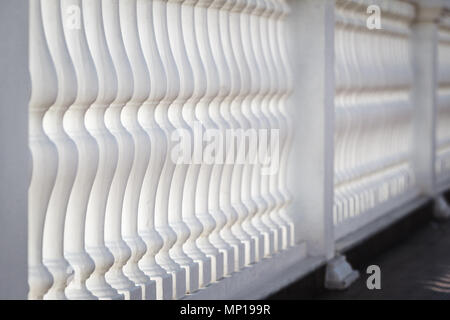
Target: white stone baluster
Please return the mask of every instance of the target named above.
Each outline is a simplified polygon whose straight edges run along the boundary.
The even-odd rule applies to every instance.
[[[169,251],[175,243],[177,239],[177,235],[169,224],[169,193],[175,168],[175,164],[171,158],[172,149],[174,145],[171,136],[174,128],[169,119],[169,112],[180,91],[180,83],[178,71],[171,50],[169,40],[168,29],[167,0],[155,0],[153,3],[153,17],[155,25],[155,33],[157,45],[163,64],[167,79],[167,86],[165,96],[155,111],[155,119],[164,132],[167,143],[167,148],[164,152],[164,164],[158,186],[156,195],[155,218],[155,227],[163,239],[163,246],[156,256],[156,260],[166,271],[172,275],[173,285],[173,299],[181,298],[186,292],[186,272],[169,256]]]
[[[189,257],[199,264],[199,287],[207,286],[211,281],[212,268],[211,265],[211,258],[205,255],[198,247],[196,241],[203,231],[203,226],[196,214],[195,205],[196,200],[195,195],[201,159],[197,159],[198,154],[202,152],[201,144],[194,142],[192,153],[192,163],[188,166],[184,185],[182,203],[182,213],[183,219],[190,231],[190,235],[183,245],[183,249]],[[182,8],[182,25],[187,55],[193,72],[194,91],[192,96],[185,104],[183,108],[183,117],[189,127],[195,131],[198,127],[198,120],[196,116],[196,112],[197,104],[206,92],[206,72],[202,62],[197,44],[197,38],[195,32],[194,13],[196,4],[198,0],[183,1]]]
[[[199,264],[191,259],[183,250],[183,245],[190,236],[190,231],[187,225],[183,220],[183,192],[190,158],[192,154],[184,154],[189,150],[184,150],[184,139],[189,138],[189,144],[192,149],[192,130],[183,118],[182,113],[185,104],[192,96],[194,92],[194,79],[193,72],[188,60],[182,26],[182,1],[178,0],[169,0],[167,4],[167,16],[170,21],[168,24],[168,30],[170,43],[178,71],[180,80],[180,90],[176,101],[170,106],[169,115],[169,119],[173,126],[171,136],[171,141],[174,134],[181,138],[177,145],[181,150],[180,160],[175,167],[169,195],[169,224],[173,228],[177,235],[177,240],[169,253],[172,259],[184,269],[186,273],[186,289],[187,293],[195,292],[199,287]],[[173,155],[176,151],[172,140],[170,152],[173,161],[178,160],[173,158]],[[180,137],[184,134],[188,136]]]
[[[283,9],[278,1],[270,0],[266,0],[267,9],[263,16],[261,28],[261,36],[264,55],[270,71],[272,75],[271,88],[268,98],[270,98],[268,109],[270,113],[274,128],[278,129],[278,144],[274,149],[270,148],[272,157],[270,164],[274,170],[269,178],[269,191],[274,196],[276,203],[273,212],[273,219],[281,228],[282,232],[281,241],[279,245],[280,249],[286,249],[290,246],[289,242],[291,231],[291,221],[288,221],[281,216],[280,211],[285,202],[285,200],[278,183],[280,171],[280,158],[288,133],[288,125],[280,110],[280,100],[282,97],[282,84],[285,78],[283,65],[276,42],[277,23],[283,13]],[[276,138],[273,142],[277,143]]]
[[[219,93],[219,81],[217,68],[213,59],[208,31],[208,9],[213,0],[200,0],[195,4],[194,17],[195,29],[200,56],[206,72],[206,90],[205,94],[198,103],[196,109],[196,115],[203,134],[201,164],[199,169],[195,195],[195,210],[197,217],[201,222],[203,226],[203,231],[197,240],[197,245],[205,254],[211,258],[212,271],[211,278],[212,281],[217,281],[224,277],[224,259],[223,254],[210,242],[209,237],[212,232],[216,227],[216,222],[213,216],[208,209],[208,195],[212,166],[206,158],[207,148],[208,130],[216,130],[216,126],[212,121],[209,115],[209,110],[211,102],[216,98]]]
[[[231,148],[230,141],[229,137],[225,136],[226,141],[225,152],[225,162],[221,178],[219,202],[221,209],[227,217],[227,222],[220,234],[234,249],[234,270],[238,271],[243,268],[245,261],[245,245],[237,238],[232,230],[232,226],[237,222],[238,215],[231,202],[231,186],[234,163],[234,147]],[[220,23],[220,37],[222,40],[223,51],[230,74],[231,87],[229,94],[225,97],[220,106],[221,114],[225,121],[224,123],[226,132],[231,129],[235,129],[239,125],[231,113],[231,102],[239,95],[241,79],[235,56],[233,51],[231,37],[230,21],[232,13],[231,12],[236,6],[240,7],[242,4],[236,0],[228,0],[225,5],[219,13]]]
[[[240,78],[240,88],[239,93],[231,103],[230,111],[238,125],[230,128],[236,133],[242,132],[238,136],[230,135],[234,140],[235,155],[233,161],[235,161],[231,180],[231,202],[234,209],[238,213],[238,218],[231,228],[236,236],[245,246],[245,264],[247,265],[254,262],[255,248],[255,242],[243,228],[242,224],[248,216],[249,212],[242,199],[242,173],[244,168],[243,164],[247,155],[245,136],[244,132],[249,126],[248,122],[242,112],[242,108],[243,102],[250,92],[251,86],[251,81],[249,68],[246,62],[245,54],[243,51],[244,44],[242,40],[241,16],[245,15],[244,10],[248,6],[248,1],[244,0],[240,1],[238,0],[232,10],[230,18],[230,32],[233,51],[239,72]]]
[[[258,150],[262,141],[260,139],[260,133],[266,134],[269,127],[268,119],[261,112],[262,97],[267,93],[269,86],[270,79],[265,65],[255,56],[262,54],[260,46],[259,22],[263,8],[263,2],[253,0],[248,2],[241,17],[241,27],[242,47],[245,57],[246,66],[240,65],[241,73],[247,68],[250,76],[250,92],[244,99],[242,105],[242,114],[246,121],[241,121],[241,128],[248,132],[248,148],[242,176],[242,198],[244,203],[248,210],[249,216],[243,221],[243,228],[252,238],[255,244],[255,254],[253,262],[258,261],[264,257],[265,253],[265,246],[269,252],[275,243],[273,234],[262,220],[262,215],[268,211],[269,207],[268,199],[264,198],[261,193],[261,180],[258,175],[261,165],[259,162]]]
[[[146,245],[138,233],[138,218],[139,200],[146,170],[149,163],[151,146],[149,137],[138,121],[138,115],[150,94],[151,84],[149,71],[144,57],[139,35],[137,9],[137,0],[120,1],[119,6],[122,35],[126,51],[132,72],[134,87],[131,99],[122,110],[122,122],[127,131],[131,134],[134,144],[134,156],[129,178],[125,190],[122,211],[122,232],[123,238],[131,250],[131,257],[123,268],[124,274],[137,285],[142,288],[142,299],[147,300],[156,300],[156,282],[151,280],[143,271],[139,269],[138,263],[147,250]]]
[[[147,246],[147,250],[139,263],[139,266],[143,272],[153,280],[155,280],[157,285],[157,299],[172,299],[173,295],[172,284],[172,276],[165,271],[161,266],[156,263],[155,255],[163,247],[163,240],[160,234],[155,230],[155,216],[156,194],[163,165],[167,142],[164,133],[156,121],[156,109],[165,95],[167,85],[166,76],[156,42],[155,29],[152,0],[137,0],[138,26],[141,43],[144,55],[150,75],[150,95],[139,112],[138,117],[139,122],[142,126],[150,138],[151,148],[146,150],[150,157],[144,178],[139,201],[138,222],[138,231]]]
[[[141,300],[143,291],[125,276],[122,269],[131,256],[131,250],[122,238],[122,212],[125,189],[133,162],[134,150],[134,143],[132,137],[122,124],[121,117],[122,109],[130,100],[133,94],[134,83],[131,67],[126,53],[121,31],[121,25],[119,7],[119,0],[102,0],[102,11],[106,40],[118,81],[117,96],[105,113],[105,125],[116,140],[118,149],[117,166],[111,184],[106,206],[105,219],[105,244],[114,257],[114,263],[105,276],[107,282],[127,299]]]
[[[55,184],[48,206],[45,224],[43,242],[43,254],[44,262],[53,277],[53,285],[44,297],[46,299],[66,299],[64,292],[69,274],[70,267],[64,256],[64,231],[66,211],[77,168],[77,150],[74,143],[65,132],[63,125],[63,117],[68,107],[75,101],[77,93],[77,85],[75,71],[65,42],[61,13],[61,4],[59,0],[48,0],[42,2],[42,19],[48,45],[56,71],[58,92],[57,99],[44,118],[44,130],[56,146],[58,158],[58,166]]]
[[[279,109],[284,118],[283,125],[287,132],[287,136],[283,146],[280,150],[280,155],[279,184],[279,188],[284,199],[284,203],[279,210],[281,216],[290,226],[290,238],[287,240],[292,247],[295,243],[295,235],[294,224],[286,209],[292,201],[292,196],[287,186],[287,172],[289,157],[293,136],[293,127],[287,104],[288,99],[293,90],[293,82],[292,69],[289,62],[286,38],[286,18],[290,10],[285,0],[281,0],[282,12],[277,21],[277,29],[276,33],[278,42],[272,45],[272,48],[277,47],[280,53],[282,63],[284,72],[283,76],[284,82],[284,88],[281,93]]]
[[[86,282],[88,289],[100,299],[120,299],[124,297],[105,281],[105,274],[114,263],[114,257],[105,245],[105,217],[107,200],[113,178],[117,165],[118,155],[117,142],[105,125],[105,113],[114,101],[118,93],[117,77],[109,50],[106,41],[102,9],[102,0],[83,0],[83,11],[86,34],[90,51],[92,55],[99,79],[99,92],[96,100],[86,113],[85,120],[87,129],[95,139],[99,148],[99,159],[98,166],[88,203],[86,221],[86,250],[94,261],[95,265],[95,270]]]
[[[269,143],[273,124],[271,122],[263,108],[269,101],[268,97],[273,75],[270,74],[264,55],[262,44],[262,37],[267,37],[269,34],[261,34],[262,15],[265,11],[267,7],[266,2],[257,0],[255,7],[248,18],[246,23],[248,27],[244,29],[244,39],[243,43],[250,43],[243,46],[250,60],[254,64],[251,70],[253,70],[252,82],[253,90],[256,95],[251,104],[252,111],[259,123],[258,127],[258,140],[255,169],[251,184],[253,193],[262,205],[258,209],[258,213],[255,218],[254,221],[258,228],[264,234],[264,250],[261,254],[262,257],[270,255],[278,250],[281,234],[270,215],[274,208],[276,203],[274,197],[269,193],[270,163],[264,163],[271,158],[266,154],[261,155],[261,150],[268,150]]]
[[[98,89],[98,81],[92,57],[89,51],[85,31],[82,12],[82,0],[61,0],[61,10],[63,17],[63,24],[66,43],[75,69],[78,86],[76,101],[70,106],[65,115],[63,121],[64,128],[69,136],[75,143],[78,153],[78,166],[75,179],[67,207],[64,235],[64,255],[75,272],[65,291],[66,297],[70,299],[96,299],[86,287],[86,280],[94,270],[94,263],[85,250],[85,235],[86,211],[90,194],[98,164],[98,148],[97,144],[85,127],[85,114],[97,97]]]
[[[210,117],[221,134],[208,137],[212,139],[212,143],[220,148],[216,150],[214,166],[212,167],[208,197],[208,209],[213,216],[216,222],[216,227],[212,232],[210,236],[211,243],[223,253],[224,259],[224,275],[230,275],[235,269],[235,249],[222,237],[221,232],[227,223],[227,217],[220,206],[220,189],[223,170],[224,172],[226,143],[225,141],[227,124],[221,113],[221,105],[225,98],[229,95],[231,88],[230,72],[226,63],[222,44],[223,40],[221,36],[220,29],[225,27],[220,20],[220,12],[223,10],[229,10],[229,8],[224,8],[227,2],[226,0],[216,0],[210,6],[208,12],[208,28],[212,54],[217,68],[219,85],[219,92],[215,99],[211,100],[209,111]]]
[[[47,208],[56,177],[58,163],[57,152],[55,146],[43,131],[43,119],[46,113],[56,100],[57,96],[57,77],[45,36],[43,25],[41,0],[30,0],[30,51],[29,66],[32,91],[29,106],[29,141],[32,163],[32,169],[28,203],[29,207],[28,222],[28,269],[29,299],[42,299],[44,295],[52,285],[53,280],[52,276],[44,265],[42,259],[44,225],[45,221]]]

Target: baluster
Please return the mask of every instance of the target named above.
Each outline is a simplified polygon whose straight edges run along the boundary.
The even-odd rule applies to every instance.
[[[279,165],[269,177],[269,191],[274,196],[276,203],[273,212],[273,219],[280,227],[282,231],[279,248],[284,250],[290,247],[291,221],[283,218],[279,212],[285,201],[278,184],[280,169],[280,156],[286,141],[288,130],[287,124],[280,110],[279,104],[282,97],[282,88],[280,85],[283,81],[284,75],[283,70],[284,70],[279,52],[279,48],[275,45],[276,39],[276,31],[277,21],[283,12],[281,5],[276,1],[266,0],[267,8],[262,21],[261,30],[262,44],[266,60],[272,75],[271,92],[268,111],[270,112],[271,118],[274,123],[273,126],[279,130],[278,137],[278,152],[275,156],[278,161],[275,165]],[[274,154],[274,150],[271,149],[271,154]],[[274,160],[271,160],[271,166]]]
[[[177,239],[177,235],[169,224],[168,214],[169,198],[169,193],[175,168],[175,165],[171,158],[171,154],[174,144],[171,138],[171,134],[174,129],[169,119],[169,114],[171,108],[180,91],[180,84],[178,72],[170,47],[168,31],[167,26],[168,22],[167,7],[167,0],[155,0],[153,3],[153,17],[155,25],[156,37],[156,41],[167,77],[167,83],[166,94],[155,110],[155,120],[164,132],[167,143],[166,150],[163,150],[164,156],[164,165],[162,169],[161,175],[156,194],[155,219],[155,227],[163,239],[163,246],[156,256],[156,260],[168,273],[172,275],[173,283],[173,299],[181,298],[186,292],[186,272],[174,261],[170,258],[169,251],[175,243]]]
[[[184,150],[185,143],[184,139],[189,138],[189,147],[191,147],[192,137],[192,131],[183,118],[182,111],[187,100],[191,98],[194,92],[194,79],[193,72],[188,60],[182,26],[181,25],[181,8],[183,0],[170,0],[167,4],[167,16],[170,20],[168,26],[169,38],[173,54],[180,78],[180,90],[177,98],[170,107],[169,112],[169,120],[173,126],[170,130],[171,140],[174,135],[181,137],[177,146],[181,152],[181,156],[178,160],[172,158],[173,161],[177,160],[170,189],[169,198],[169,224],[173,228],[177,235],[177,240],[169,253],[172,259],[184,269],[186,273],[186,290],[189,294],[199,289],[199,264],[191,259],[183,250],[183,245],[190,236],[190,231],[187,225],[183,220],[182,211],[183,189],[184,191],[186,176],[191,154],[184,154],[189,150]],[[173,140],[170,148],[171,158],[175,150],[174,142]]]
[[[228,0],[219,14],[220,22],[220,38],[222,39],[223,51],[230,74],[231,86],[229,94],[225,97],[220,106],[220,112],[225,121],[224,126],[225,133],[238,127],[239,125],[231,113],[231,105],[233,100],[239,95],[241,87],[241,78],[232,46],[230,22],[232,14],[232,10],[240,10],[242,2],[235,0]],[[244,267],[245,259],[245,244],[240,241],[233,232],[232,228],[238,219],[238,215],[231,202],[231,185],[234,166],[234,142],[230,145],[231,140],[229,136],[225,134],[225,162],[220,184],[220,193],[219,200],[221,209],[227,217],[227,222],[221,233],[222,237],[234,247],[234,270],[238,271]]]
[[[195,205],[195,195],[201,159],[196,159],[203,149],[197,150],[202,145],[193,141],[192,160],[187,169],[182,198],[182,213],[183,219],[190,231],[190,235],[183,245],[183,249],[189,257],[199,264],[199,287],[207,286],[211,281],[212,268],[211,265],[211,258],[205,255],[199,248],[196,241],[203,232],[203,226],[196,214]],[[182,111],[185,122],[192,130],[198,129],[198,121],[196,115],[196,110],[198,102],[202,99],[206,92],[206,72],[202,62],[197,44],[197,38],[195,32],[194,13],[196,4],[198,0],[183,1],[182,8],[182,16],[181,20],[186,51],[193,73],[194,92],[191,97],[185,104]]]
[[[272,134],[271,130],[275,128],[265,109],[263,108],[268,108],[269,97],[268,96],[273,76],[269,70],[263,54],[262,37],[268,36],[267,32],[261,36],[261,26],[262,14],[267,10],[267,4],[263,1],[258,0],[256,8],[251,14],[247,22],[249,25],[246,37],[243,42],[254,46],[244,46],[250,54],[256,65],[250,69],[260,69],[261,75],[256,75],[252,81],[260,81],[260,88],[257,88],[257,94],[256,98],[252,103],[252,109],[260,123],[258,135],[257,166],[257,175],[253,180],[253,188],[259,189],[254,191],[264,204],[255,220],[260,229],[264,232],[266,241],[263,255],[266,256],[278,251],[279,244],[281,243],[281,233],[269,214],[274,210],[276,203],[274,197],[269,192],[269,182],[271,171],[265,162],[273,158],[266,154],[261,155],[261,151],[267,150],[270,138]]]
[[[230,111],[235,123],[231,122],[231,129],[234,134],[230,137],[234,139],[232,147],[236,152],[233,159],[234,163],[231,181],[231,202],[232,206],[237,213],[238,218],[232,227],[235,236],[245,245],[245,266],[254,261],[255,247],[255,241],[246,232],[243,228],[242,224],[248,216],[249,213],[242,199],[242,173],[244,168],[243,164],[247,155],[245,136],[244,134],[248,123],[242,112],[244,100],[250,92],[251,86],[251,81],[249,68],[245,60],[245,55],[243,51],[243,47],[241,21],[241,17],[246,14],[244,11],[248,4],[247,0],[238,0],[232,10],[230,16],[230,32],[232,48],[240,78],[240,87],[239,93],[231,103]]]
[[[42,259],[44,226],[47,208],[56,177],[58,163],[57,152],[55,146],[45,133],[42,122],[44,117],[57,98],[57,77],[45,36],[43,26],[41,0],[30,0],[30,52],[29,65],[32,91],[29,106],[29,139],[32,164],[31,180],[29,188],[28,241],[28,267],[29,299],[42,299],[47,290],[52,286],[53,280],[52,276],[44,265]]]
[[[61,0],[61,11],[64,16],[63,24],[66,43],[74,66],[78,85],[77,97],[75,101],[66,112],[63,119],[63,126],[67,133],[74,142],[78,152],[78,167],[67,207],[64,235],[64,255],[74,270],[74,274],[65,291],[66,297],[70,299],[96,299],[86,287],[86,281],[95,268],[94,263],[85,250],[85,233],[86,211],[90,194],[98,164],[98,145],[86,129],[84,119],[87,111],[98,95],[98,81],[92,57],[89,51],[86,37],[82,12],[81,0]]]
[[[48,111],[44,119],[44,129],[50,139],[56,146],[58,161],[57,175],[52,193],[49,201],[45,223],[43,242],[43,253],[44,263],[52,275],[53,279],[53,285],[44,297],[46,299],[66,299],[64,292],[69,274],[70,267],[64,256],[64,231],[65,217],[69,198],[77,170],[77,151],[74,143],[65,132],[63,125],[63,117],[68,108],[75,101],[77,93],[77,85],[75,71],[65,41],[61,13],[61,5],[58,0],[42,1],[42,13],[43,25],[50,53],[56,70],[58,94],[55,103]]]
[[[217,130],[209,115],[209,111],[210,105],[219,93],[219,81],[216,66],[213,59],[208,31],[208,8],[212,4],[212,0],[201,0],[196,3],[194,13],[194,19],[195,29],[200,56],[206,71],[206,91],[204,95],[197,104],[196,111],[196,116],[201,127],[203,139],[207,138],[208,130]],[[197,240],[197,245],[205,254],[211,258],[212,271],[211,278],[212,281],[217,281],[224,277],[224,259],[223,254],[210,242],[209,237],[212,232],[216,227],[216,221],[208,209],[208,194],[211,175],[212,165],[205,161],[205,154],[207,150],[206,144],[202,141],[202,155],[201,164],[199,169],[195,194],[195,208],[196,214],[203,226],[203,231]]]
[[[218,73],[219,89],[218,95],[211,102],[209,110],[211,119],[217,128],[219,135],[210,137],[219,140],[217,144],[220,150],[216,150],[214,166],[212,167],[208,198],[208,210],[214,218],[216,222],[216,227],[212,232],[210,236],[211,243],[223,253],[224,261],[224,275],[230,275],[235,269],[235,249],[222,237],[221,232],[228,222],[227,217],[220,206],[220,189],[225,160],[226,144],[225,140],[227,124],[225,119],[221,116],[221,105],[225,98],[229,95],[231,88],[230,72],[225,59],[220,29],[224,27],[220,20],[221,11],[230,9],[225,7],[227,0],[215,0],[208,9],[208,27],[211,50]]]
[[[126,53],[122,37],[119,10],[119,0],[102,0],[102,11],[106,40],[108,47],[117,76],[117,94],[114,100],[104,114],[106,126],[117,142],[118,151],[117,166],[112,181],[106,205],[105,220],[105,245],[111,252],[114,258],[114,263],[105,275],[107,282],[127,299],[141,299],[141,289],[125,276],[122,269],[131,256],[131,251],[122,238],[122,212],[125,189],[133,161],[134,148],[133,139],[123,125],[121,119],[122,108],[130,101],[134,86],[132,72]]]
[[[146,150],[150,157],[144,178],[139,201],[138,218],[138,232],[147,246],[147,250],[139,263],[139,266],[143,272],[153,280],[155,280],[157,285],[157,299],[172,299],[173,295],[172,284],[172,276],[165,271],[156,261],[155,257],[157,253],[163,246],[163,238],[158,232],[155,227],[155,216],[156,194],[164,161],[165,152],[167,143],[165,135],[155,119],[156,110],[166,93],[167,82],[161,58],[157,48],[154,23],[153,6],[153,0],[137,0],[138,26],[139,34],[142,47],[148,70],[150,71],[150,81],[151,85],[150,94],[140,111],[138,115],[138,120],[150,138],[151,148]]]
[[[95,270],[86,282],[88,289],[100,299],[120,299],[124,297],[106,282],[105,273],[114,265],[114,257],[105,245],[105,217],[107,200],[114,174],[117,166],[118,154],[118,149],[116,140],[106,127],[105,120],[105,113],[117,97],[118,91],[117,77],[109,50],[106,41],[102,10],[102,0],[83,0],[83,12],[87,39],[97,72],[99,81],[99,92],[96,100],[86,113],[85,117],[86,127],[98,144],[99,150],[99,159],[98,166],[88,203],[86,221],[86,250],[94,261],[95,265]]]
[[[241,122],[241,127],[250,133],[248,150],[246,162],[243,171],[243,175],[242,186],[243,184],[242,196],[249,213],[248,217],[244,220],[243,225],[244,230],[251,236],[255,243],[255,252],[254,261],[258,261],[265,256],[265,246],[270,253],[274,242],[274,236],[262,220],[262,216],[269,208],[269,203],[262,195],[260,191],[261,183],[260,178],[252,174],[255,170],[258,175],[261,169],[261,165],[258,154],[262,141],[260,141],[261,133],[265,134],[269,126],[268,120],[261,112],[261,107],[262,97],[268,92],[270,78],[264,65],[256,58],[257,52],[262,48],[255,46],[254,40],[259,43],[259,28],[255,28],[259,22],[260,16],[263,10],[263,2],[258,1],[249,1],[241,17],[241,33],[243,49],[250,78],[250,93],[244,98],[242,106],[242,113],[247,121]],[[245,69],[241,68],[241,72]]]
[[[280,215],[290,226],[290,237],[289,242],[291,246],[295,245],[295,234],[294,225],[292,219],[288,214],[286,209],[292,201],[292,196],[287,186],[287,172],[290,150],[293,138],[293,128],[288,110],[287,101],[293,90],[293,78],[288,56],[286,38],[286,18],[289,13],[289,7],[285,1],[286,0],[281,0],[282,12],[277,21],[277,29],[276,33],[278,41],[274,46],[278,48],[284,70],[283,85],[284,90],[280,91],[281,97],[280,96],[279,108],[284,120],[283,122],[287,132],[287,136],[282,149],[280,149],[280,166],[278,178],[279,188],[283,197],[285,200],[282,207],[279,209]]]
[[[143,104],[149,98],[151,85],[150,76],[143,53],[139,37],[137,6],[138,0],[121,1],[119,5],[122,36],[132,73],[134,86],[132,98],[124,107],[122,111],[122,122],[127,131],[131,134],[134,145],[134,154],[130,174],[125,190],[122,211],[122,231],[123,239],[131,250],[131,255],[123,270],[124,274],[132,281],[142,289],[142,299],[147,300],[154,300],[156,296],[156,282],[151,280],[139,267],[138,263],[145,253],[147,249],[146,245],[138,233],[138,218],[139,200],[146,170],[149,163],[151,143],[148,136],[138,120],[139,111],[144,108]]]

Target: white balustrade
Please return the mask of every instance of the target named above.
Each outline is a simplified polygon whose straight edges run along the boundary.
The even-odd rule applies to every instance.
[[[29,144],[32,167],[29,189],[28,238],[29,299],[183,299],[229,297],[226,290],[248,298],[250,281],[285,272],[290,280],[334,256],[336,242],[421,195],[415,156],[419,144],[413,138],[418,129],[413,73],[416,57],[410,45],[415,43],[413,22],[418,8],[408,1],[356,0],[301,0],[294,3],[284,0],[30,0],[29,66],[32,90],[29,105]],[[450,17],[445,11],[439,25],[436,147],[432,156],[440,192],[448,188],[450,176]],[[377,5],[381,11],[381,30],[367,27],[369,5]],[[291,48],[303,58],[320,59],[311,66],[291,54]],[[306,27],[289,32],[288,26],[310,26],[318,35],[309,35]],[[300,190],[290,189],[292,176],[296,183]]]
[[[339,238],[386,212],[386,203],[394,203],[399,197],[411,194],[414,183],[412,164],[410,156],[412,145],[412,109],[410,91],[412,80],[412,66],[410,56],[410,23],[414,16],[413,6],[403,2],[393,1],[388,4],[381,1],[376,3],[381,7],[383,17],[381,30],[367,28],[366,23],[367,18],[366,9],[369,4],[364,1],[337,1],[335,45],[336,59],[336,89],[335,106],[336,110],[335,153],[335,196],[334,219],[337,229],[335,237]]]

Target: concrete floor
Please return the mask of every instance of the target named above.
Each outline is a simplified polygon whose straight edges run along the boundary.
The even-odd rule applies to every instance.
[[[411,234],[406,240],[377,256],[373,260],[365,261],[366,266],[360,266],[360,279],[345,291],[331,291],[323,292],[314,298],[321,299],[446,299],[450,300],[450,222],[437,222],[432,220],[426,223],[425,227]],[[369,276],[364,269],[373,264],[378,265],[381,270],[381,290],[368,290],[365,282]]]

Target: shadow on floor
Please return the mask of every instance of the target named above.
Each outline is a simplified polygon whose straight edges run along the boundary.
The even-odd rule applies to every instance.
[[[328,291],[323,288],[325,267],[320,268],[311,274],[270,297],[269,300],[326,299],[390,299],[394,300],[401,299],[450,299],[450,221],[437,221],[432,219],[432,205],[429,203],[402,221],[376,235],[357,247],[346,252],[347,259],[355,269],[360,271],[360,277],[349,289],[342,291]],[[369,276],[366,272],[369,265],[378,265],[381,270],[381,290],[368,290],[366,283]]]

